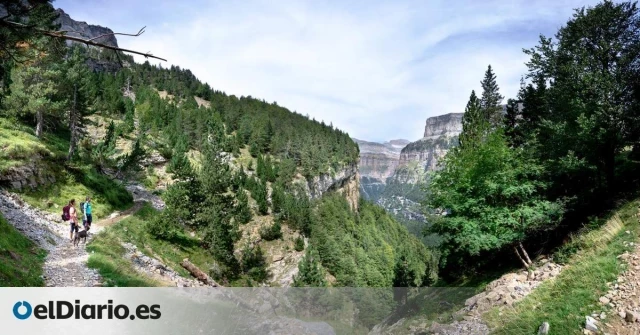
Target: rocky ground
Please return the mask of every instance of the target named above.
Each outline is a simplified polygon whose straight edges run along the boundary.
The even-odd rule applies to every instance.
[[[610,289],[605,295],[600,298],[600,303],[604,306],[603,310],[600,314],[594,313],[593,317],[603,323],[602,327],[605,334],[616,335],[640,335],[640,246],[631,242],[626,242],[626,245],[633,248],[631,252],[626,252],[618,257],[626,263],[626,269],[615,282],[607,283]]]
[[[122,243],[122,245],[126,251],[125,258],[130,260],[135,270],[168,286],[185,287],[200,287],[207,286],[197,280],[183,277],[170,267],[155,258],[146,255],[138,250],[136,246],[130,243]]]
[[[45,261],[43,274],[46,286],[65,287],[88,287],[101,285],[101,278],[96,270],[88,268],[86,264],[89,255],[82,243],[75,248],[69,239],[69,226],[61,222],[61,218],[49,213],[44,212],[25,203],[15,194],[0,190],[0,211],[9,223],[44,249],[49,251]],[[88,241],[100,228],[92,227],[93,234],[89,234]]]
[[[135,203],[142,202],[147,202],[151,204],[156,210],[161,210],[165,208],[165,204],[161,198],[157,195],[150,192],[142,186],[138,184],[130,184],[125,187],[132,195]]]
[[[374,328],[370,334],[376,334],[397,333],[393,330],[408,329],[410,334],[468,335],[486,335],[490,333],[490,328],[481,320],[481,315],[494,307],[508,308],[529,294],[545,281],[557,277],[563,267],[546,259],[540,259],[535,263],[535,267],[530,273],[525,270],[507,274],[487,285],[485,291],[466,300],[464,308],[453,314],[453,322],[443,324],[435,322],[431,324],[425,320],[414,320],[408,325],[402,320],[392,325]]]
[[[448,335],[480,335],[489,334],[490,330],[487,325],[482,322],[481,315],[494,307],[510,307],[516,302],[524,298],[545,281],[556,277],[562,271],[562,266],[554,263],[546,259],[542,259],[537,262],[534,270],[529,273],[525,270],[518,272],[506,274],[500,278],[492,282],[486,287],[485,291],[468,299],[465,303],[465,307],[456,313],[457,317],[461,317],[462,321],[455,321],[451,324],[443,325],[435,323],[428,329],[431,334]]]

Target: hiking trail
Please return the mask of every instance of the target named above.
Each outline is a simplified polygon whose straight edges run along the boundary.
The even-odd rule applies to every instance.
[[[61,218],[57,215],[43,211],[28,204],[21,199],[19,195],[0,189],[0,211],[7,221],[22,233],[48,252],[43,268],[43,278],[47,287],[87,287],[102,286],[103,281],[97,270],[89,268],[87,264],[89,257],[85,244],[81,241],[76,248],[69,238],[70,227],[68,223],[61,222]],[[156,209],[162,209],[165,205],[158,196],[152,194],[139,185],[132,184],[126,187],[134,198],[134,206],[122,212],[115,212],[108,217],[97,221],[93,223],[86,241],[88,244],[95,235],[110,225],[125,219],[139,210],[145,202],[150,202]]]

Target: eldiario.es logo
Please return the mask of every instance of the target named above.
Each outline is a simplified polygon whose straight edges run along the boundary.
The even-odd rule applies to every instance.
[[[106,304],[101,305],[89,304],[82,305],[79,300],[75,300],[75,305],[67,301],[50,301],[46,304],[39,304],[32,308],[31,304],[26,301],[19,301],[14,304],[13,309],[13,313],[16,318],[20,320],[26,320],[32,315],[37,319],[82,319],[86,320],[117,319],[128,319],[132,320],[139,319],[159,319],[161,316],[160,305],[140,305],[136,307],[134,313],[130,313],[129,307],[125,305],[113,305],[113,300],[108,300]]]

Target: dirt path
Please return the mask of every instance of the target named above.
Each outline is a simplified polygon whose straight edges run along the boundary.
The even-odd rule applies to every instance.
[[[92,227],[95,226],[101,229],[103,229],[109,226],[119,222],[129,217],[137,212],[141,209],[144,204],[145,203],[141,201],[139,201],[134,203],[132,207],[122,212],[116,212],[112,214],[108,217],[98,221],[93,224]]]

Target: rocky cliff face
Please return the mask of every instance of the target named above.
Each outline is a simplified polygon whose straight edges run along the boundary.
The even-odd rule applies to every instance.
[[[317,199],[327,192],[335,191],[345,196],[352,208],[357,210],[360,193],[359,189],[360,179],[357,165],[353,164],[354,165],[349,165],[335,172],[320,175],[300,183],[303,187],[305,192],[310,199]]]
[[[114,33],[111,29],[96,25],[91,25],[85,22],[73,20],[70,16],[61,9],[57,9],[56,12],[60,15],[56,21],[57,24],[60,24],[60,30],[65,31],[68,36],[78,37],[85,39],[90,39],[97,38],[93,41],[100,43],[116,47],[118,46],[116,37],[112,34]]]
[[[362,193],[364,197],[371,200],[375,200],[384,190],[387,178],[393,175],[398,165],[401,151],[410,141],[402,139],[381,143],[371,142],[355,139],[353,140],[358,144],[360,151],[360,160],[358,169],[360,174],[360,184]]]
[[[57,9],[56,11],[59,15],[58,19],[54,22],[60,25],[60,31],[66,31],[66,35],[86,39],[96,39],[93,41],[104,44],[117,47],[118,45],[116,37],[112,34],[115,33],[109,28],[91,24],[81,21],[75,21],[66,13],[61,9]],[[92,70],[102,72],[108,72],[113,73],[119,70],[121,66],[120,62],[115,62],[101,59],[87,58],[87,64]],[[78,42],[67,41],[67,44],[70,45]]]
[[[36,155],[29,160],[20,165],[10,167],[0,172],[0,187],[12,188],[17,190],[28,189],[34,190],[36,188],[54,183],[56,179],[53,172],[54,170],[42,161],[41,157]]]
[[[439,161],[453,146],[457,145],[458,136],[462,131],[462,119],[463,113],[453,113],[449,114],[428,118],[426,122],[424,137],[418,141],[408,144],[402,151],[400,155],[400,166],[405,166],[410,162],[415,161],[419,162],[423,166],[425,171],[432,171],[436,169]]]

